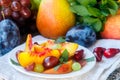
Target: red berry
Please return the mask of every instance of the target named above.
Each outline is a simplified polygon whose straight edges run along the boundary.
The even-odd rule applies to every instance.
[[[106,49],[104,52],[104,56],[107,58],[110,58],[115,56],[116,54],[120,52],[120,49],[114,48],[108,48],[110,49]]]
[[[81,50],[76,51],[73,57],[75,61],[81,61],[79,60],[83,59],[84,54],[84,50],[83,49]]]
[[[93,50],[95,51],[93,51],[97,61],[100,62],[102,59],[103,54],[106,49],[102,47],[97,47]]]

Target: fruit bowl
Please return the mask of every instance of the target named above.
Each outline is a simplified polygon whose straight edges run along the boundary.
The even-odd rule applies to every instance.
[[[86,48],[79,45],[78,47],[78,51],[79,49],[83,49],[85,54],[85,57],[83,58],[87,59],[92,57],[93,59],[93,60],[89,62],[88,61],[86,65],[79,70],[77,71],[73,71],[69,73],[63,74],[50,74],[40,73],[29,71],[27,71],[21,66],[16,65],[11,62],[11,59],[15,61],[16,62],[18,62],[16,58],[16,52],[19,50],[24,50],[25,46],[25,44],[23,44],[13,49],[10,53],[11,55],[9,57],[9,62],[12,67],[18,71],[27,75],[35,77],[46,78],[68,78],[76,76],[79,76],[84,74],[91,70],[95,65],[96,63],[96,59],[92,52]],[[35,40],[35,42],[42,43],[46,41],[46,40],[41,41],[39,40],[40,41]]]

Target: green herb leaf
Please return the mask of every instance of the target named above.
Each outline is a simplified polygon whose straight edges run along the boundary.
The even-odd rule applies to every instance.
[[[61,64],[62,63],[69,61],[68,60],[69,53],[68,53],[67,49],[65,49],[62,54],[59,60]]]
[[[90,26],[95,23],[96,23],[97,19],[96,21],[97,18],[86,16],[82,18],[84,23]]]
[[[75,5],[71,7],[71,10],[78,15],[83,16],[90,16],[91,15],[86,7],[82,5]]]
[[[56,70],[57,72],[58,68],[62,65],[60,64],[54,67],[55,72]]]
[[[96,19],[96,21],[93,25],[92,23],[93,29],[97,32],[98,32],[102,30],[102,25],[103,27],[101,20],[100,19]]]
[[[111,15],[115,15],[119,7],[117,1],[115,0],[98,0],[100,1],[96,0],[73,0],[71,1],[76,3],[76,4],[72,6],[71,7],[71,11],[76,14],[77,18],[76,18],[78,23],[82,23],[84,25],[90,25],[95,32],[99,32],[102,31],[104,23],[105,23],[106,19],[107,16]]]
[[[11,63],[17,66],[20,66],[20,64],[16,62],[12,59],[10,59]]]
[[[92,7],[88,7],[88,11],[90,12],[92,16],[97,17],[101,16],[101,13],[99,9]]]
[[[93,57],[89,57],[91,58],[84,59],[88,62],[90,62],[95,60],[95,58]]]
[[[64,37],[60,37],[56,39],[55,42],[56,43],[62,43],[66,41]]]
[[[96,5],[97,1],[95,0],[77,0],[80,4],[85,6],[92,5],[92,6]]]

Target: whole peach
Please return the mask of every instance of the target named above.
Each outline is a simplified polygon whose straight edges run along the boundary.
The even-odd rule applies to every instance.
[[[120,14],[118,14],[114,16],[109,16],[107,19],[107,20],[104,25],[104,29],[101,33],[101,37],[107,39],[120,39]]]

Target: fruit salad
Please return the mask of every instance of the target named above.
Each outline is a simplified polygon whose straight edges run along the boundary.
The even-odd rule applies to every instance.
[[[85,55],[84,56],[84,51],[83,49],[79,49],[78,51],[78,44],[76,43],[68,42],[64,41],[64,40],[60,42],[58,39],[58,41],[56,40],[48,40],[45,42],[39,44],[38,42],[34,42],[33,44],[32,39],[32,38],[31,34],[28,34],[26,42],[26,45],[24,50],[20,50],[16,52],[16,57],[20,66],[22,66],[25,70],[30,71],[41,73],[50,74],[63,74],[68,73],[73,71],[77,71],[79,70],[86,65],[87,61],[84,59]]]

